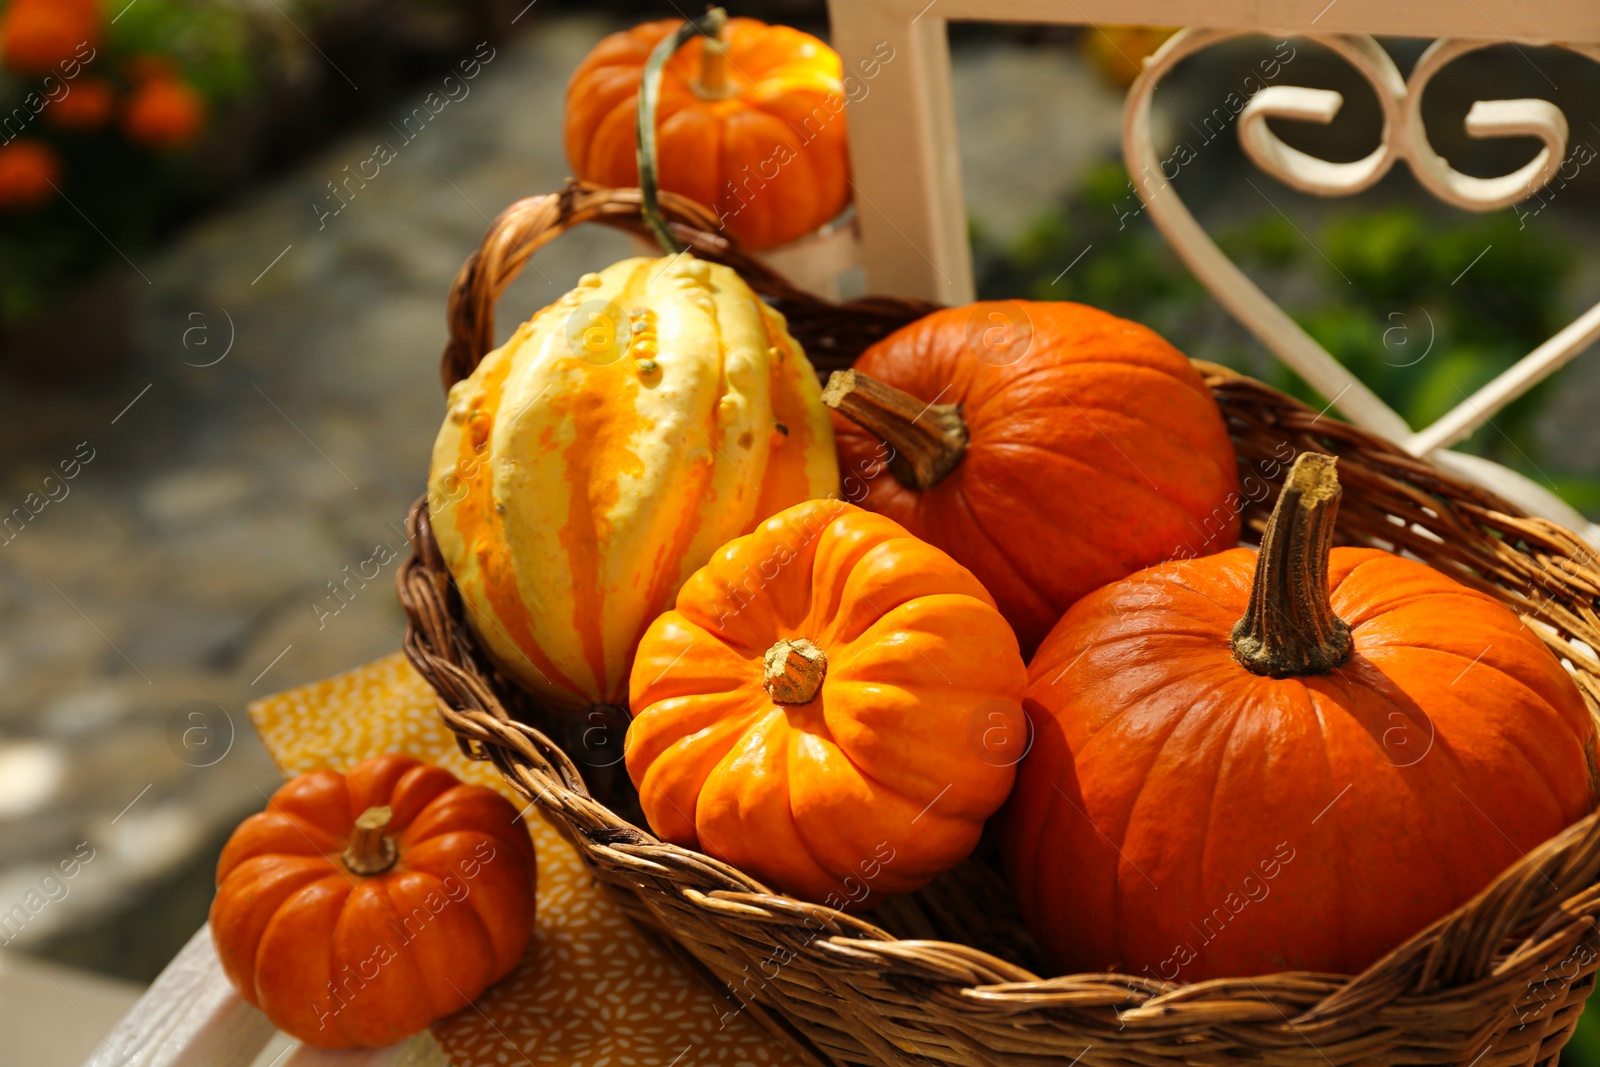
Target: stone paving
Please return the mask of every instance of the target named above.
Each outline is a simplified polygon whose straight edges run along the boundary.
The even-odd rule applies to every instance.
[[[518,196],[556,189],[566,173],[558,120],[567,73],[608,24],[580,16],[544,21],[485,61],[469,89],[408,138],[387,122],[374,124],[128,270],[138,304],[137,353],[124,371],[65,390],[0,384],[0,515],[37,492],[57,495],[20,532],[0,535],[0,910],[43,899],[20,932],[0,930],[0,941],[126,976],[149,978],[204,918],[216,850],[233,821],[262,805],[278,778],[242,712],[249,699],[351,667],[397,648],[404,623],[391,584],[404,550],[403,517],[420,490],[443,403],[437,373],[448,284],[497,211]],[[974,215],[994,233],[1011,233],[1082,166],[1115,145],[1120,103],[1064,50],[986,43],[957,51],[955,76]],[[632,252],[624,237],[591,227],[544,249],[503,301],[502,334],[587,272]],[[328,185],[356,172],[382,142],[394,153],[371,180],[336,200]],[[52,866],[84,857],[62,891],[34,895]],[[1032,128],[1015,116],[1058,112],[1068,98],[1074,123]],[[421,83],[393,111],[398,121],[437,86]],[[1026,142],[1031,166],[1013,165]]]

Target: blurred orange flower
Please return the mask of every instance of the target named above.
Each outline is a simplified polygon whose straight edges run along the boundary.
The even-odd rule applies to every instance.
[[[51,148],[41,142],[23,139],[14,141],[0,148],[0,210],[16,210],[37,206],[50,197],[61,172],[61,160]]]
[[[179,75],[179,68],[172,59],[164,55],[151,53],[132,56],[123,65],[123,69],[128,78],[135,82],[142,82],[151,79],[176,79]]]
[[[172,77],[153,77],[136,88],[129,99],[123,117],[123,127],[129,139],[151,148],[175,148],[188,144],[199,134],[205,124],[205,105],[198,93],[185,82]]]
[[[11,70],[26,74],[43,74],[74,55],[83,44],[98,46],[101,32],[100,20],[92,0],[14,0],[0,15],[0,57]]]
[[[106,78],[81,77],[69,84],[67,94],[49,104],[43,113],[45,119],[57,126],[70,129],[95,129],[105,124],[112,115],[116,100],[116,86]]]

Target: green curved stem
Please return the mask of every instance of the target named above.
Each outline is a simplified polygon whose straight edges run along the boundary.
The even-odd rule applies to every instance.
[[[656,117],[664,68],[669,59],[691,38],[701,34],[715,40],[720,38],[727,16],[721,7],[711,7],[703,15],[688,20],[656,45],[644,67],[638,99],[637,120],[637,157],[643,216],[665,254],[674,255],[685,251],[686,247],[672,235],[660,212],[657,159]]]

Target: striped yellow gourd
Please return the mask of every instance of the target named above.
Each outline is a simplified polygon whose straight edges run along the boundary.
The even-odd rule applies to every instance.
[[[508,674],[547,700],[582,708],[601,701],[626,707],[628,675],[637,641],[652,620],[671,605],[680,585],[722,545],[792,504],[838,491],[838,473],[831,428],[813,369],[779,313],[766,306],[731,269],[684,255],[663,259],[632,258],[582,278],[576,288],[539,312],[450,391],[447,416],[435,443],[429,485],[431,526],[481,643]]]

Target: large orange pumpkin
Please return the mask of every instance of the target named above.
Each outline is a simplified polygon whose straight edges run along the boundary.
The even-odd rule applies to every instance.
[[[913,323],[869,348],[850,371],[837,373],[822,398],[849,418],[835,417],[835,433],[847,495],[948,552],[977,575],[1010,621],[1027,656],[1071,604],[1089,591],[1158,561],[1231,549],[1238,539],[1240,505],[1234,450],[1217,406],[1191,362],[1151,330],[1089,307],[1070,303],[1005,301],[942,310]],[[883,442],[894,450],[885,465]]]
[[[1416,561],[1372,549],[1330,548],[1339,491],[1331,457],[1307,454],[1296,462],[1258,554],[1247,549],[1157,566],[1084,598],[1061,620],[1032,661],[1026,706],[1037,734],[1002,822],[1006,865],[1022,911],[1056,966],[1070,973],[1114,969],[1176,982],[1294,970],[1353,974],[1466,901],[1523,854],[1592,810],[1596,802],[1595,728],[1577,686],[1537,637],[1500,603]]]
[[[684,46],[664,67],[658,114],[659,187],[689,197],[715,209],[730,232],[748,248],[767,249],[802,236],[840,215],[850,196],[841,58],[825,43],[802,31],[737,17],[727,21],[721,41],[709,47],[698,37]],[[574,71],[567,89],[564,134],[567,157],[578,178],[608,186],[627,187],[638,185],[636,112],[643,67],[655,46],[681,25],[680,19],[649,22],[604,38]]]
[[[393,754],[366,760],[343,775],[327,769],[300,775],[276,791],[266,811],[247,818],[230,838],[219,861],[210,926],[220,960],[232,985],[285,1032],[316,1047],[388,1046],[465,1006],[518,963],[532,929],[536,863],[530,838],[515,807],[487,787],[462,784],[445,769]]]
[[[632,723],[626,739],[626,760],[650,825],[661,837],[725,860],[781,890],[835,907],[857,907],[880,895],[912,891],[969,854],[986,820],[1005,799],[1027,739],[1020,701],[1025,674],[1014,637],[985,590],[965,568],[882,517],[832,498],[795,505],[724,547],[682,587],[675,607],[653,622],[640,645],[631,676]]]

